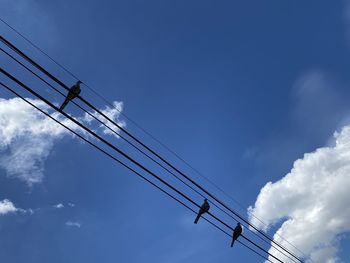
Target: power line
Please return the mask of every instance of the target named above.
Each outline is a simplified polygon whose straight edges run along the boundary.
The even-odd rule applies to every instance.
[[[0,82],[1,87],[2,86],[33,107],[42,113],[74,134],[78,137],[86,142],[101,152],[120,164],[124,167],[132,172],[165,194],[185,207],[191,211],[196,215],[196,211],[191,208],[186,204],[160,187],[148,179],[138,172],[122,162],[95,144],[85,138],[59,121],[54,118],[50,115],[38,107],[6,85]],[[255,253],[267,261],[273,262],[270,260],[260,253],[256,251],[244,243],[237,239],[237,242]],[[227,232],[211,221],[203,216],[203,219],[218,229],[225,234],[231,237],[231,235]]]
[[[192,190],[198,194],[205,199],[205,196],[183,180],[171,171],[156,160],[140,149],[138,147],[111,128],[106,124],[85,109],[75,102],[73,101],[71,102],[84,112],[114,133],[142,154],[157,164],[172,175],[178,180],[180,181]],[[6,51],[0,47],[0,50],[27,70],[61,95],[65,97],[65,95],[60,91],[36,73],[14,57]],[[266,240],[260,236],[249,228],[247,229],[259,238],[266,243],[270,245],[276,250],[294,262],[296,262],[295,260],[275,246],[274,244],[271,244]],[[238,220],[214,203],[212,204],[227,215],[233,219],[238,222]]]
[[[240,208],[244,209],[244,206],[237,200],[208,178],[190,164],[169,147],[163,143],[150,133],[147,131],[140,125],[121,111],[116,107],[108,100],[88,85],[83,83],[86,87],[98,97],[106,103],[114,108],[129,121],[155,141],[171,153],[185,164],[192,170],[208,182],[227,197],[236,203]],[[43,54],[48,58],[55,64],[76,80],[81,80],[76,76],[69,70],[59,63],[48,54],[45,52],[38,46],[31,41],[21,33],[4,20],[5,19],[0,18],[0,21],[4,23],[8,27],[30,44],[33,47]],[[290,242],[286,239],[277,233],[275,234],[305,256],[303,252]],[[261,223],[266,226],[266,223],[259,218],[253,214],[250,215],[257,219]]]
[[[301,262],[301,260],[291,252],[283,246],[278,243],[266,234],[253,225],[243,217],[236,212],[221,201],[212,194],[174,166],[169,162],[137,138],[103,113],[90,103],[80,96],[77,97],[91,108],[117,127],[131,138],[141,145],[150,152],[165,163],[174,170],[193,184],[202,191],[228,210],[248,225],[250,226],[266,238],[279,247],[285,251],[294,258]],[[67,90],[69,90],[69,87],[50,73],[45,69],[21,51],[7,40],[4,37],[0,36],[0,40],[4,43],[10,48],[34,66],[45,74],[54,81],[60,85]]]
[[[135,121],[129,117],[123,112],[116,107],[108,100],[94,89],[84,82],[83,84],[93,93],[103,101],[110,106],[114,108],[129,121],[155,141],[175,156],[184,163],[190,168],[224,194],[232,200],[242,208],[244,209],[244,206],[239,203],[236,199],[231,196],[218,186],[212,181],[201,173],[195,168],[193,167],[186,161],[174,151],[169,147],[154,136]],[[51,61],[73,78],[76,80],[81,80],[69,70],[52,57],[37,45],[30,40],[0,17],[0,21],[2,22],[31,45],[33,47],[43,54]]]
[[[84,130],[111,148],[130,161],[165,185],[197,207],[201,207],[199,205],[186,195],[164,180],[144,166],[133,159],[126,154],[122,151],[98,135],[93,131],[86,127],[75,119],[66,113],[62,112],[60,113]],[[0,72],[19,85],[36,97],[48,105],[56,111],[60,112],[58,108],[39,94],[14,77],[3,69],[0,67]],[[284,263],[280,259],[273,255],[263,248],[243,235],[240,236],[244,239],[259,249],[263,251],[278,261]],[[233,228],[214,215],[208,211],[208,215],[209,215],[229,229],[233,231]]]
[[[123,112],[116,107],[108,100],[94,89],[87,84],[83,83],[88,89],[103,101],[110,106],[114,108],[123,116],[129,121],[155,141],[185,164],[191,169],[221,192],[227,197],[233,201],[239,206],[243,209],[245,209],[243,205],[211,180],[207,177],[202,174],[199,170],[195,168],[169,147],[154,136],[135,121],[129,117]],[[69,70],[52,57],[37,45],[30,40],[4,20],[1,17],[0,20],[2,22],[31,45],[33,47],[46,56],[50,60],[59,67],[76,80],[81,80]],[[254,215],[252,213],[252,216],[265,225],[267,225],[264,222]]]
[[[109,130],[113,133],[119,137],[135,149],[158,165],[171,174],[183,183],[202,197],[205,198],[205,196],[191,186],[159,162],[149,155],[143,151],[138,147],[109,126],[105,123],[92,114],[87,110],[78,104],[77,104],[74,100],[70,102],[72,103],[80,109]],[[23,67],[32,74],[38,78],[47,85],[58,93],[64,97],[66,96],[59,90],[44,79],[13,56],[6,51],[0,47],[0,50]]]

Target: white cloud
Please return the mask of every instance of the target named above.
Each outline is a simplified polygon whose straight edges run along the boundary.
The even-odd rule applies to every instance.
[[[64,205],[62,203],[58,203],[60,204],[54,205],[54,208],[60,209],[64,208]]]
[[[30,208],[26,210],[26,209],[19,208],[15,207],[15,206],[10,200],[6,199],[0,201],[0,215],[6,215],[6,214],[19,212],[24,214],[28,214],[27,213],[31,215],[34,214],[34,210]]]
[[[4,215],[9,213],[13,213],[18,211],[18,208],[15,207],[13,203],[9,200],[7,199],[3,199],[5,200],[0,201],[0,215]]]
[[[104,109],[100,111],[110,119],[116,121],[121,127],[125,127],[126,123],[118,119],[123,109],[123,102],[116,102],[116,101],[112,103],[114,107],[106,106],[105,109]],[[107,126],[113,129],[116,133],[120,133],[120,129],[114,126],[113,124],[98,113],[94,111],[95,112],[90,112],[93,116],[98,118],[103,121],[106,126],[105,126],[101,124],[100,125],[99,127],[103,130],[103,133],[108,135],[112,135],[118,138],[119,138],[119,136],[106,127]],[[86,113],[83,119],[86,122],[92,122],[94,119]]]
[[[68,206],[73,207],[75,207],[75,204],[73,203],[68,203]]]
[[[337,255],[338,248],[341,241],[341,235],[350,231],[350,208],[349,204],[350,174],[350,126],[345,126],[340,133],[335,133],[335,146],[319,148],[314,152],[305,154],[303,158],[296,161],[291,171],[283,178],[275,183],[269,182],[261,189],[254,207],[249,207],[248,212],[263,220],[268,226],[264,225],[254,217],[250,218],[251,223],[265,231],[274,224],[281,222],[282,224],[274,236],[275,240],[287,247],[293,249],[281,236],[285,238],[309,256],[314,262],[323,263],[339,262]],[[292,262],[271,247],[270,252],[279,257],[285,262]],[[271,262],[275,262],[272,257]]]
[[[75,227],[80,228],[81,227],[81,223],[78,222],[68,221],[64,224],[67,226],[71,227]]]
[[[44,175],[44,162],[49,155],[55,143],[65,135],[71,135],[70,132],[29,105],[25,102],[18,98],[8,99],[0,98],[0,168],[4,169],[9,177],[14,177],[26,182],[29,185],[42,182]],[[33,103],[69,127],[74,130],[81,130],[78,126],[58,113],[53,111],[43,101],[28,99]],[[118,119],[120,112],[116,113],[114,109],[106,108],[105,112],[111,116],[114,120],[119,122]],[[84,118],[80,118],[82,121]]]

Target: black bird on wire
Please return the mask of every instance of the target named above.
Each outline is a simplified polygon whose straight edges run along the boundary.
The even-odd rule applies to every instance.
[[[241,235],[242,231],[242,227],[240,223],[238,222],[236,227],[235,228],[233,232],[231,246],[232,248],[236,239],[237,240],[240,235]]]
[[[64,102],[62,104],[60,108],[60,111],[63,111],[65,107],[66,107],[68,103],[79,95],[81,91],[80,84],[82,83],[80,80],[76,82],[76,84],[71,87],[66,97]]]
[[[203,204],[201,206],[199,210],[196,218],[194,222],[196,225],[198,222],[198,221],[203,214],[209,211],[210,206],[207,199],[205,199]]]

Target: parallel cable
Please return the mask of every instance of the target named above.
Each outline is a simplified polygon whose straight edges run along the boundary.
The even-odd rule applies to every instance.
[[[197,169],[188,162],[169,147],[154,136],[135,121],[117,108],[111,102],[98,92],[87,84],[83,83],[88,89],[103,101],[110,106],[114,108],[123,116],[132,123],[139,129],[146,134],[155,141],[168,151],[185,164],[192,170],[208,182],[227,197],[236,203],[242,210],[246,208],[237,200],[233,196],[229,194],[214,182],[204,175]],[[0,21],[3,23],[32,46],[33,47],[43,54],[50,60],[69,75],[76,80],[81,80],[77,76],[57,61],[42,49],[28,38],[21,33],[0,17]],[[301,253],[305,255],[303,252],[296,247],[281,236],[277,234],[277,235],[296,249]],[[253,214],[250,215],[255,218],[261,223],[266,226],[267,224]]]
[[[80,109],[109,130],[117,136],[119,137],[139,152],[164,169],[164,170],[168,172],[180,181],[198,194],[202,197],[205,198],[205,196],[175,174],[159,162],[149,155],[143,151],[138,147],[109,126],[105,123],[92,114],[87,110],[78,104],[77,104],[74,100],[70,102]],[[23,67],[32,74],[38,78],[47,85],[58,93],[64,97],[65,97],[65,94],[63,93],[39,75],[29,68],[6,51],[0,47],[0,50],[16,62]]]
[[[180,195],[188,201],[199,208],[201,207],[190,198],[186,195],[164,180],[156,174],[147,168],[143,165],[133,159],[121,150],[113,145],[109,142],[88,128],[66,113],[59,111],[58,107],[57,107],[39,94],[30,88],[20,81],[4,70],[4,69],[0,68],[0,72],[19,85],[36,97],[47,104],[49,106],[63,115],[81,128],[117,152],[125,158],[155,178],[162,183],[175,192]],[[283,263],[280,259],[270,253],[262,247],[249,239],[243,235],[241,235],[243,239],[247,240],[250,243],[267,254],[275,259],[280,262]],[[210,212],[206,213],[222,224],[233,232],[233,228],[229,225]]]
[[[159,155],[131,134],[117,123],[104,114],[84,99],[80,95],[79,97],[82,101],[108,120],[129,136],[148,150],[168,165],[192,183],[194,183],[197,187],[203,191],[200,186],[191,179],[185,175],[171,164],[164,159]],[[21,51],[6,40],[0,35],[0,40],[4,42],[5,44],[22,57],[28,61],[34,66],[44,73],[57,83],[66,89],[69,90],[68,86],[67,86],[62,82],[51,74],[30,58]],[[178,179],[204,198],[205,197],[171,172],[165,168],[169,172],[175,176]],[[289,258],[284,252],[282,252],[274,246],[275,249],[284,255]],[[228,215],[227,212],[223,210],[214,203],[212,203],[222,211]],[[248,228],[252,233],[256,234],[255,232]],[[237,221],[239,221],[230,215],[229,216]],[[212,195],[206,191],[204,191],[207,194]],[[283,247],[280,247],[284,250],[289,254]],[[257,235],[261,239],[265,242],[266,241]],[[217,203],[219,201],[216,199]]]
[[[112,159],[117,162],[125,168],[129,170],[165,194],[185,207],[191,211],[196,215],[196,211],[183,202],[154,183],[135,170],[107,152],[95,144],[85,138],[64,124],[54,118],[50,115],[22,96],[6,85],[0,81],[0,85],[2,86],[18,97],[48,117],[53,120],[84,141]],[[245,247],[269,262],[273,263],[272,261],[239,240],[235,240],[239,243]],[[225,234],[231,237],[231,235],[220,227],[208,219],[203,216],[203,219]]]
[[[108,129],[117,136],[124,140],[127,143],[134,148],[139,152],[148,158],[153,162],[157,164],[185,185],[202,197],[205,198],[205,196],[186,182],[180,178],[175,174],[167,168],[152,157],[143,151],[131,142],[125,138],[113,129],[99,119],[88,111],[72,100],[72,103],[84,112],[97,121],[102,125]],[[63,96],[65,96],[64,94],[36,73],[14,57],[6,51],[0,47],[0,50],[23,67],[32,74],[38,78],[47,85]],[[273,244],[271,244],[266,240],[260,236],[249,228],[247,229],[251,232],[264,242],[272,246],[276,250],[294,262],[297,262],[292,258],[286,254],[278,248]],[[239,221],[230,214],[214,203],[213,204],[214,206],[237,222]]]
[[[244,210],[244,206],[233,197],[216,184],[211,180],[204,175],[197,169],[195,168],[189,163],[185,160],[169,147],[163,143],[145,129],[135,121],[122,112],[103,96],[96,91],[85,83],[83,83],[87,88],[103,101],[108,104],[114,108],[123,116],[129,121],[155,141],[171,153],[185,164],[191,169],[221,192],[227,197],[233,201],[237,204]],[[61,64],[59,63],[39,47],[4,20],[0,17],[0,21],[4,23],[8,27],[30,44],[33,47],[43,54],[48,58],[55,64],[76,80],[81,80]],[[277,233],[275,234],[305,256],[304,252],[299,249],[291,243],[286,239]],[[259,218],[253,214],[250,215],[257,219],[261,223],[266,226],[266,223]]]
[[[169,166],[205,193],[240,219],[248,225],[250,226],[262,235],[276,245],[285,251],[294,258],[299,261],[304,262],[296,256],[291,252],[283,246],[278,243],[273,239],[253,225],[243,217],[236,212],[205,189],[169,162],[137,138],[103,113],[94,106],[79,95],[78,98],[91,108],[97,112],[120,129],[121,130],[130,137]],[[0,40],[4,43],[10,48],[29,62],[34,66],[45,74],[54,81],[60,85],[64,88],[69,91],[69,87],[50,73],[45,69],[21,51],[7,40],[4,37],[0,36]]]

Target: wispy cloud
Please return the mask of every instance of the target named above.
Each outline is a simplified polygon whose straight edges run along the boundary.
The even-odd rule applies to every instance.
[[[306,72],[299,77],[294,84],[292,89],[293,105],[293,109],[292,116],[293,124],[297,127],[299,131],[307,135],[312,139],[312,137],[321,138],[330,137],[335,128],[342,128],[338,126],[347,118],[349,113],[348,102],[347,100],[340,91],[339,87],[342,85],[333,76],[322,70],[313,69]]]
[[[0,157],[0,168],[4,169],[9,177],[14,177],[26,182],[30,186],[36,183],[42,182],[44,175],[44,163],[51,151],[54,145],[63,137],[72,134],[68,131],[27,104],[19,98],[7,99],[0,98]],[[53,117],[59,120],[67,126],[76,131],[82,131],[79,127],[58,113],[51,110],[45,103],[38,100],[29,100],[33,103],[50,114]],[[112,118],[122,126],[126,125],[118,120],[120,112],[108,107],[103,110]],[[84,121],[84,116],[80,119]]]
[[[266,231],[271,226],[283,220],[282,224],[273,238],[285,247],[291,247],[289,243],[279,237],[282,236],[290,242],[300,248],[315,262],[323,263],[338,262],[337,253],[341,235],[350,231],[350,207],[348,203],[350,183],[350,126],[345,126],[340,133],[335,133],[335,146],[319,148],[314,152],[305,154],[303,158],[295,161],[293,168],[285,177],[274,183],[268,182],[261,190],[254,207],[249,207],[249,211],[268,224],[264,225],[254,217],[250,218],[251,223]],[[276,255],[285,262],[292,262],[287,258],[271,247],[270,252]]]
[[[59,203],[55,205],[52,206],[57,209],[61,209],[65,208],[67,206],[72,208],[75,207],[75,204],[70,202],[69,201],[66,205],[66,206],[62,203]]]
[[[75,227],[80,228],[81,227],[81,223],[78,222],[68,221],[65,223],[66,226],[71,227]]]
[[[350,0],[346,0],[342,1],[344,2],[344,15],[343,15],[345,23],[347,27],[347,33],[346,31],[347,37],[347,41],[350,42]]]
[[[48,15],[48,10],[45,10],[44,5],[40,5],[37,0],[2,0],[1,3],[2,7],[0,11],[1,17],[3,18],[13,26],[26,35],[30,32],[31,38],[37,41],[41,42],[41,47],[50,48],[56,46],[58,33],[56,23],[53,16]],[[6,27],[2,27],[6,29]]]
[[[99,110],[110,119],[114,121],[117,121],[118,125],[122,127],[126,126],[126,122],[119,120],[119,117],[123,109],[123,102],[116,102],[116,101],[112,103],[114,107],[106,106],[103,110]],[[117,135],[120,131],[120,129],[114,126],[115,125],[108,120],[107,120],[98,113],[94,111],[90,114],[102,120],[103,122],[106,126],[101,124],[99,126],[102,130],[104,134],[111,135],[116,137],[119,138],[119,136]],[[90,116],[86,112],[83,119],[82,117],[82,121],[90,123],[91,122],[95,120]],[[112,128],[116,133],[113,132],[105,126]]]

